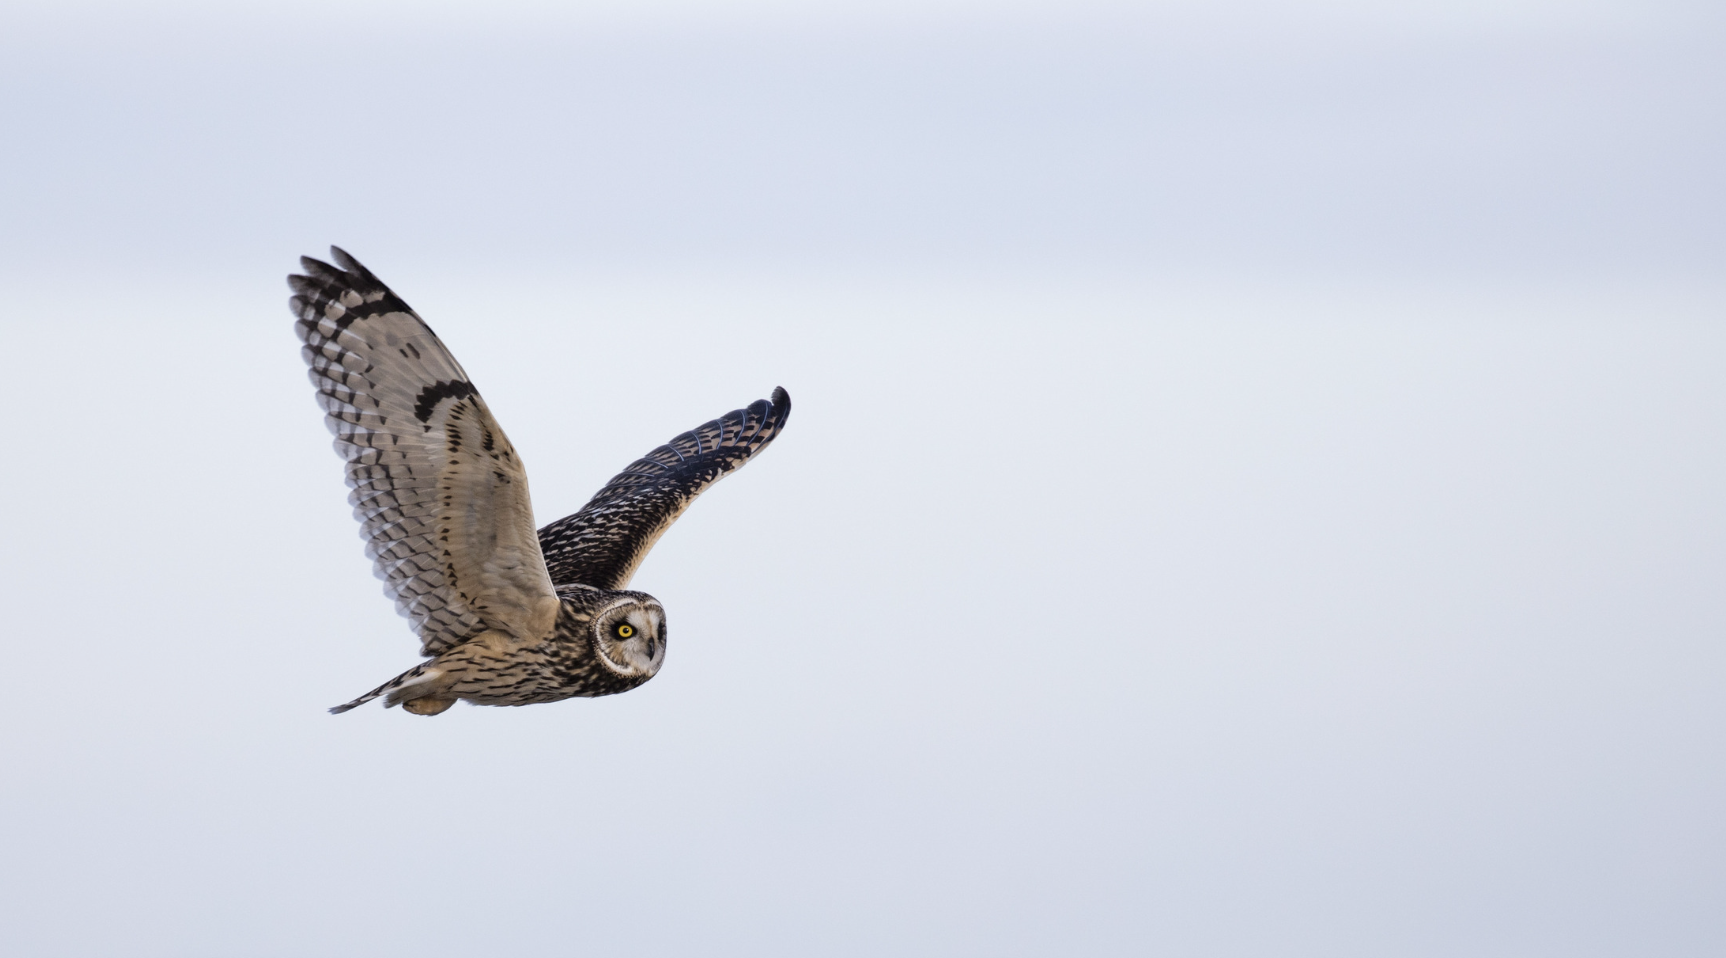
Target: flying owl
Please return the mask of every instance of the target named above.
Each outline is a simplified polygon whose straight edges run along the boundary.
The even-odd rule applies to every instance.
[[[418,635],[427,660],[331,712],[341,713],[379,697],[421,716],[441,713],[459,699],[482,705],[522,705],[625,692],[653,678],[665,659],[667,635],[665,611],[652,596],[625,588],[654,543],[701,492],[766,448],[784,428],[791,407],[784,389],[673,438],[623,469],[578,512],[534,532],[526,474],[520,458],[458,362],[416,313],[353,257],[332,246],[336,266],[305,256],[301,274],[288,277],[301,350],[352,491],[349,498],[377,576]]]

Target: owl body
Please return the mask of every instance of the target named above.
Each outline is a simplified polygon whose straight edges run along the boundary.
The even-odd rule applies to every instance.
[[[665,612],[655,598],[626,588],[649,549],[702,492],[768,446],[784,427],[791,405],[784,389],[677,436],[626,467],[576,513],[535,531],[525,468],[465,371],[418,315],[350,255],[332,247],[337,266],[309,258],[300,260],[305,274],[288,277],[303,357],[347,473],[351,502],[377,576],[420,637],[425,661],[331,712],[343,712],[378,697],[418,714],[439,714],[461,699],[480,705],[525,705],[627,692],[657,675],[666,654]]]
[[[550,631],[536,641],[524,640],[502,631],[488,630],[403,673],[356,702],[383,695],[388,705],[403,704],[416,714],[436,714],[461,699],[480,705],[513,706],[553,702],[575,697],[595,697],[626,692],[653,678],[663,664],[666,648],[665,614],[658,601],[645,593],[574,586],[560,590],[556,619]]]

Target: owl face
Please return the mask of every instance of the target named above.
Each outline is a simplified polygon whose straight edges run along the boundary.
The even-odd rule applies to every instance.
[[[626,677],[653,676],[662,664],[666,648],[666,628],[664,611],[655,599],[638,594],[621,597],[601,610],[594,618],[592,623],[594,646],[598,658],[613,672]]]

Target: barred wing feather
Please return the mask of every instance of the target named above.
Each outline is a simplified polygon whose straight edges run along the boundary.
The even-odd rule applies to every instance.
[[[336,450],[346,462],[350,499],[377,576],[422,641],[423,654],[435,655],[491,628],[528,640],[549,626],[557,604],[534,531],[526,475],[519,458],[460,365],[418,315],[355,259],[336,247],[331,250],[338,267],[307,257],[300,261],[306,274],[289,276],[297,332]]]
[[[784,427],[790,411],[790,398],[783,388],[775,388],[771,400],[760,400],[680,435],[630,465],[606,484],[580,511],[539,530],[539,542],[553,582],[560,586],[579,583],[605,589],[624,589],[655,542],[706,488],[740,467],[774,440]]]

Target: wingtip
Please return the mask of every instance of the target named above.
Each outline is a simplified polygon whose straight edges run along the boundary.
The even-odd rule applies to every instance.
[[[791,402],[788,392],[781,386],[776,386],[771,395],[770,401],[778,412],[778,420],[782,424],[787,420],[791,409]]]
[[[330,263],[311,256],[300,256],[299,261],[301,268],[308,276],[329,278],[368,277],[370,272],[350,254],[339,246],[330,245]]]
[[[332,245],[329,252],[334,264],[309,256],[299,257],[303,276],[289,275],[289,287],[297,292],[305,292],[300,286],[321,287],[318,294],[333,297],[341,290],[351,290],[362,296],[369,303],[376,304],[382,295],[384,302],[371,308],[373,312],[396,310],[412,313],[412,309],[389,289],[382,281],[342,247]]]
[[[347,272],[361,281],[384,288],[384,284],[366,267],[346,250],[332,244],[331,249],[332,258]]]

